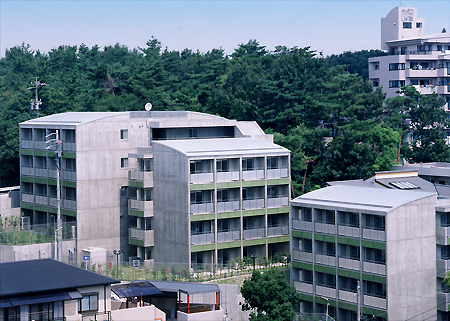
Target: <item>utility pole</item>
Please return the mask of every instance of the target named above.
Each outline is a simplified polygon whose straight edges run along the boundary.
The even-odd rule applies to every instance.
[[[29,89],[34,89],[35,91],[35,98],[34,102],[33,99],[30,104],[30,109],[33,111],[35,111],[37,117],[39,117],[39,111],[40,107],[39,107],[42,103],[43,102],[39,99],[38,98],[38,88],[41,86],[48,86],[48,84],[39,82],[38,77],[35,77],[35,81],[34,83],[32,82],[30,83],[34,86],[26,88]]]
[[[46,149],[52,149],[55,153],[54,157],[56,164],[56,170],[57,192],[57,227],[55,232],[56,236],[56,260],[62,261],[62,236],[61,205],[61,196],[60,177],[60,173],[62,150],[62,142],[59,138],[59,130],[55,130],[57,131],[46,136],[46,138],[50,138],[52,135],[56,135],[54,139],[50,139],[46,141],[47,145]]]

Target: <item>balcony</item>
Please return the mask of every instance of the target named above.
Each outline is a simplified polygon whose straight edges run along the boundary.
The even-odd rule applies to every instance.
[[[421,93],[422,94],[432,94],[436,92],[437,92],[437,86],[433,85],[416,85],[412,86],[415,87],[417,91]]]
[[[348,291],[344,290],[340,290],[338,291],[339,297],[339,299],[342,300],[354,303],[357,303],[357,293],[355,292]]]
[[[279,168],[275,169],[267,169],[267,177],[268,179],[272,179],[283,178],[288,177],[289,173],[288,172],[288,168]]]
[[[146,201],[133,199],[129,199],[129,209],[144,211],[144,216],[142,217],[153,217],[153,201]]]
[[[258,169],[260,170],[243,171],[242,174],[243,177],[241,178],[245,181],[247,181],[263,179],[265,178],[264,173],[264,169]]]
[[[286,225],[282,224],[279,224],[275,225],[269,225],[268,228],[268,236],[274,236],[289,235],[289,227],[286,223]]]
[[[34,171],[33,167],[23,166],[21,168],[21,175],[30,176],[34,176]]]
[[[336,289],[334,288],[328,287],[326,286],[316,285],[316,296],[322,296],[336,299]]]
[[[449,94],[450,92],[450,86],[448,85],[438,85],[437,88],[437,93],[441,95],[444,94]]]
[[[238,181],[239,179],[239,171],[230,171],[228,172],[217,172],[216,174],[216,178],[217,182],[223,182]]]
[[[437,244],[442,245],[447,245],[447,239],[450,238],[450,225],[449,227],[445,227],[437,226],[436,229],[436,240]]]
[[[55,168],[49,168],[48,171],[48,177],[51,178],[56,179],[57,175],[56,170]]]
[[[449,311],[448,306],[450,302],[449,301],[449,293],[437,292],[437,310],[440,311],[445,312]]]
[[[359,227],[350,226],[338,225],[338,235],[350,237],[354,237],[359,238],[360,234],[360,230]]]
[[[63,180],[76,181],[76,171],[68,170],[62,170],[61,175],[62,173],[62,178]]]
[[[129,228],[129,243],[133,245],[140,244],[137,246],[148,247],[154,246],[154,230],[146,230],[133,227]]]
[[[360,261],[349,258],[339,257],[339,261],[338,259],[339,264],[339,268],[343,268],[348,269],[360,271]]]
[[[335,234],[336,232],[336,225],[323,223],[315,222],[315,232],[331,234]]]
[[[47,145],[46,141],[34,141],[34,149],[45,150],[47,146]]]
[[[33,203],[34,203],[34,196],[35,195],[31,194],[22,193],[22,202]]]
[[[286,197],[268,198],[267,203],[267,207],[277,207],[288,206],[289,204],[289,199],[286,195]]]
[[[217,202],[217,212],[223,212],[236,211],[240,209],[239,200],[234,200],[236,201],[221,202]]]
[[[191,245],[196,245],[203,244],[214,243],[215,241],[215,234],[213,233],[201,233],[199,234],[194,234],[196,235],[191,234]]]
[[[214,203],[201,203],[199,204],[191,204],[190,207],[190,213],[193,214],[206,213],[210,213],[214,212]]]
[[[35,166],[34,171],[34,175],[37,177],[48,177],[48,173],[47,168]]]
[[[363,301],[364,305],[373,307],[378,308],[385,309],[387,308],[386,303],[386,299],[382,297],[380,297],[364,294],[363,299]]]
[[[299,261],[303,261],[312,263],[313,261],[313,254],[309,252],[306,252],[297,250],[293,250],[293,259]]]
[[[436,261],[436,273],[437,277],[445,277],[450,268],[450,260],[438,259]]]
[[[144,183],[143,187],[153,187],[153,171],[148,171],[144,172],[139,170],[130,170],[128,173],[128,177],[130,181],[140,181]]]
[[[445,77],[449,75],[448,73],[448,69],[446,68],[439,68],[437,71],[437,77]]]
[[[243,200],[243,210],[253,209],[264,208],[265,206],[265,204],[264,199],[252,199],[248,200]]]
[[[386,275],[386,265],[384,264],[372,262],[363,261],[363,271],[371,273],[376,274]]]
[[[405,71],[405,76],[408,78],[434,78],[438,77],[438,69],[431,68],[425,69],[417,69],[407,68]]]
[[[190,174],[190,183],[193,184],[197,184],[210,183],[214,181],[212,172],[208,173],[200,173]]]
[[[55,197],[50,197],[49,195],[48,201],[48,205],[53,207],[57,207],[57,198]]]
[[[298,291],[310,294],[313,294],[313,284],[308,282],[303,282],[294,280],[294,286],[296,289]]]
[[[241,235],[240,230],[231,230],[227,231],[218,231],[217,236],[217,241],[220,242],[225,242],[239,240],[241,239]]]
[[[48,205],[48,200],[47,196],[39,195],[35,195],[35,203],[37,204],[44,205]]]
[[[33,149],[34,147],[34,142],[32,140],[28,140],[22,139],[21,142],[20,147],[24,149]]]
[[[76,210],[76,202],[75,200],[63,199],[62,200],[62,207],[67,209]]]
[[[292,228],[297,230],[301,230],[312,231],[312,222],[307,221],[303,221],[294,219],[292,221]]]
[[[386,232],[382,230],[369,229],[363,228],[363,238],[365,239],[369,239],[379,241],[386,241]]]
[[[63,146],[63,151],[71,152],[75,152],[76,150],[76,143],[72,141],[63,141],[62,148]]]
[[[244,239],[248,239],[259,238],[265,237],[265,229],[264,227],[260,227],[258,228],[248,229],[244,229],[243,234],[244,232]]]
[[[316,253],[315,256],[315,263],[331,266],[336,266],[336,257],[334,256],[330,256]]]

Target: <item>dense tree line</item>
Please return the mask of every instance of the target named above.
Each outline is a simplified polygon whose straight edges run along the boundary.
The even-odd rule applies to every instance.
[[[404,157],[412,161],[448,161],[449,150],[444,141],[442,126],[447,126],[445,113],[439,107],[445,103],[434,95],[423,97],[408,86],[402,96],[386,99],[381,89],[374,90],[367,80],[367,57],[381,53],[375,50],[325,57],[308,48],[278,46],[272,53],[268,51],[255,40],[239,45],[232,55],[226,55],[222,49],[213,49],[205,54],[191,50],[171,51],[162,48],[158,40],[152,37],[143,48],[131,49],[118,44],[101,49],[97,46],[61,46],[44,55],[24,44],[8,49],[0,62],[1,73],[0,104],[0,186],[19,184],[19,150],[18,123],[34,117],[28,108],[34,92],[26,89],[35,76],[50,86],[40,89],[39,96],[42,100],[42,115],[73,111],[115,111],[142,110],[145,102],[151,102],[156,110],[188,110],[208,113],[239,120],[256,120],[267,133],[273,133],[275,142],[292,150],[292,173],[294,196],[321,186],[327,181],[364,177],[378,170],[388,170],[395,162]],[[408,135],[413,138],[410,144],[399,144]]]

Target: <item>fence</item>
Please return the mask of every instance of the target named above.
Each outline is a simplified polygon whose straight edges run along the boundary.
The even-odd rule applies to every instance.
[[[13,246],[29,245],[33,244],[50,243],[55,241],[55,224],[51,223],[52,224],[39,224],[22,227],[13,225],[9,225],[5,226],[0,223],[0,245]],[[74,239],[76,224],[75,222],[62,223],[62,239],[65,241]]]

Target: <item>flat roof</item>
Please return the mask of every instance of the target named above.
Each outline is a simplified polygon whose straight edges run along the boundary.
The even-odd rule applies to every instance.
[[[307,193],[291,201],[292,204],[304,204],[328,206],[353,209],[358,209],[371,211],[384,212],[388,213],[399,207],[409,203],[415,201],[432,196],[436,196],[436,193],[423,192],[419,191],[403,190],[380,188],[345,185],[341,185],[337,184]]]
[[[152,145],[161,144],[185,154],[190,157],[201,156],[226,156],[250,154],[286,153],[290,152],[288,149],[267,141],[253,138],[221,138],[217,139],[200,139],[178,140],[153,141]]]
[[[157,287],[160,291],[167,292],[180,292],[188,294],[206,293],[215,292],[221,292],[217,284],[208,284],[200,283],[182,282],[160,281],[155,281],[149,280],[150,283]]]
[[[127,114],[127,112],[66,112],[68,113],[63,113],[46,116],[33,119],[20,123],[22,125],[49,125],[76,126],[90,122],[106,118],[120,115]]]

